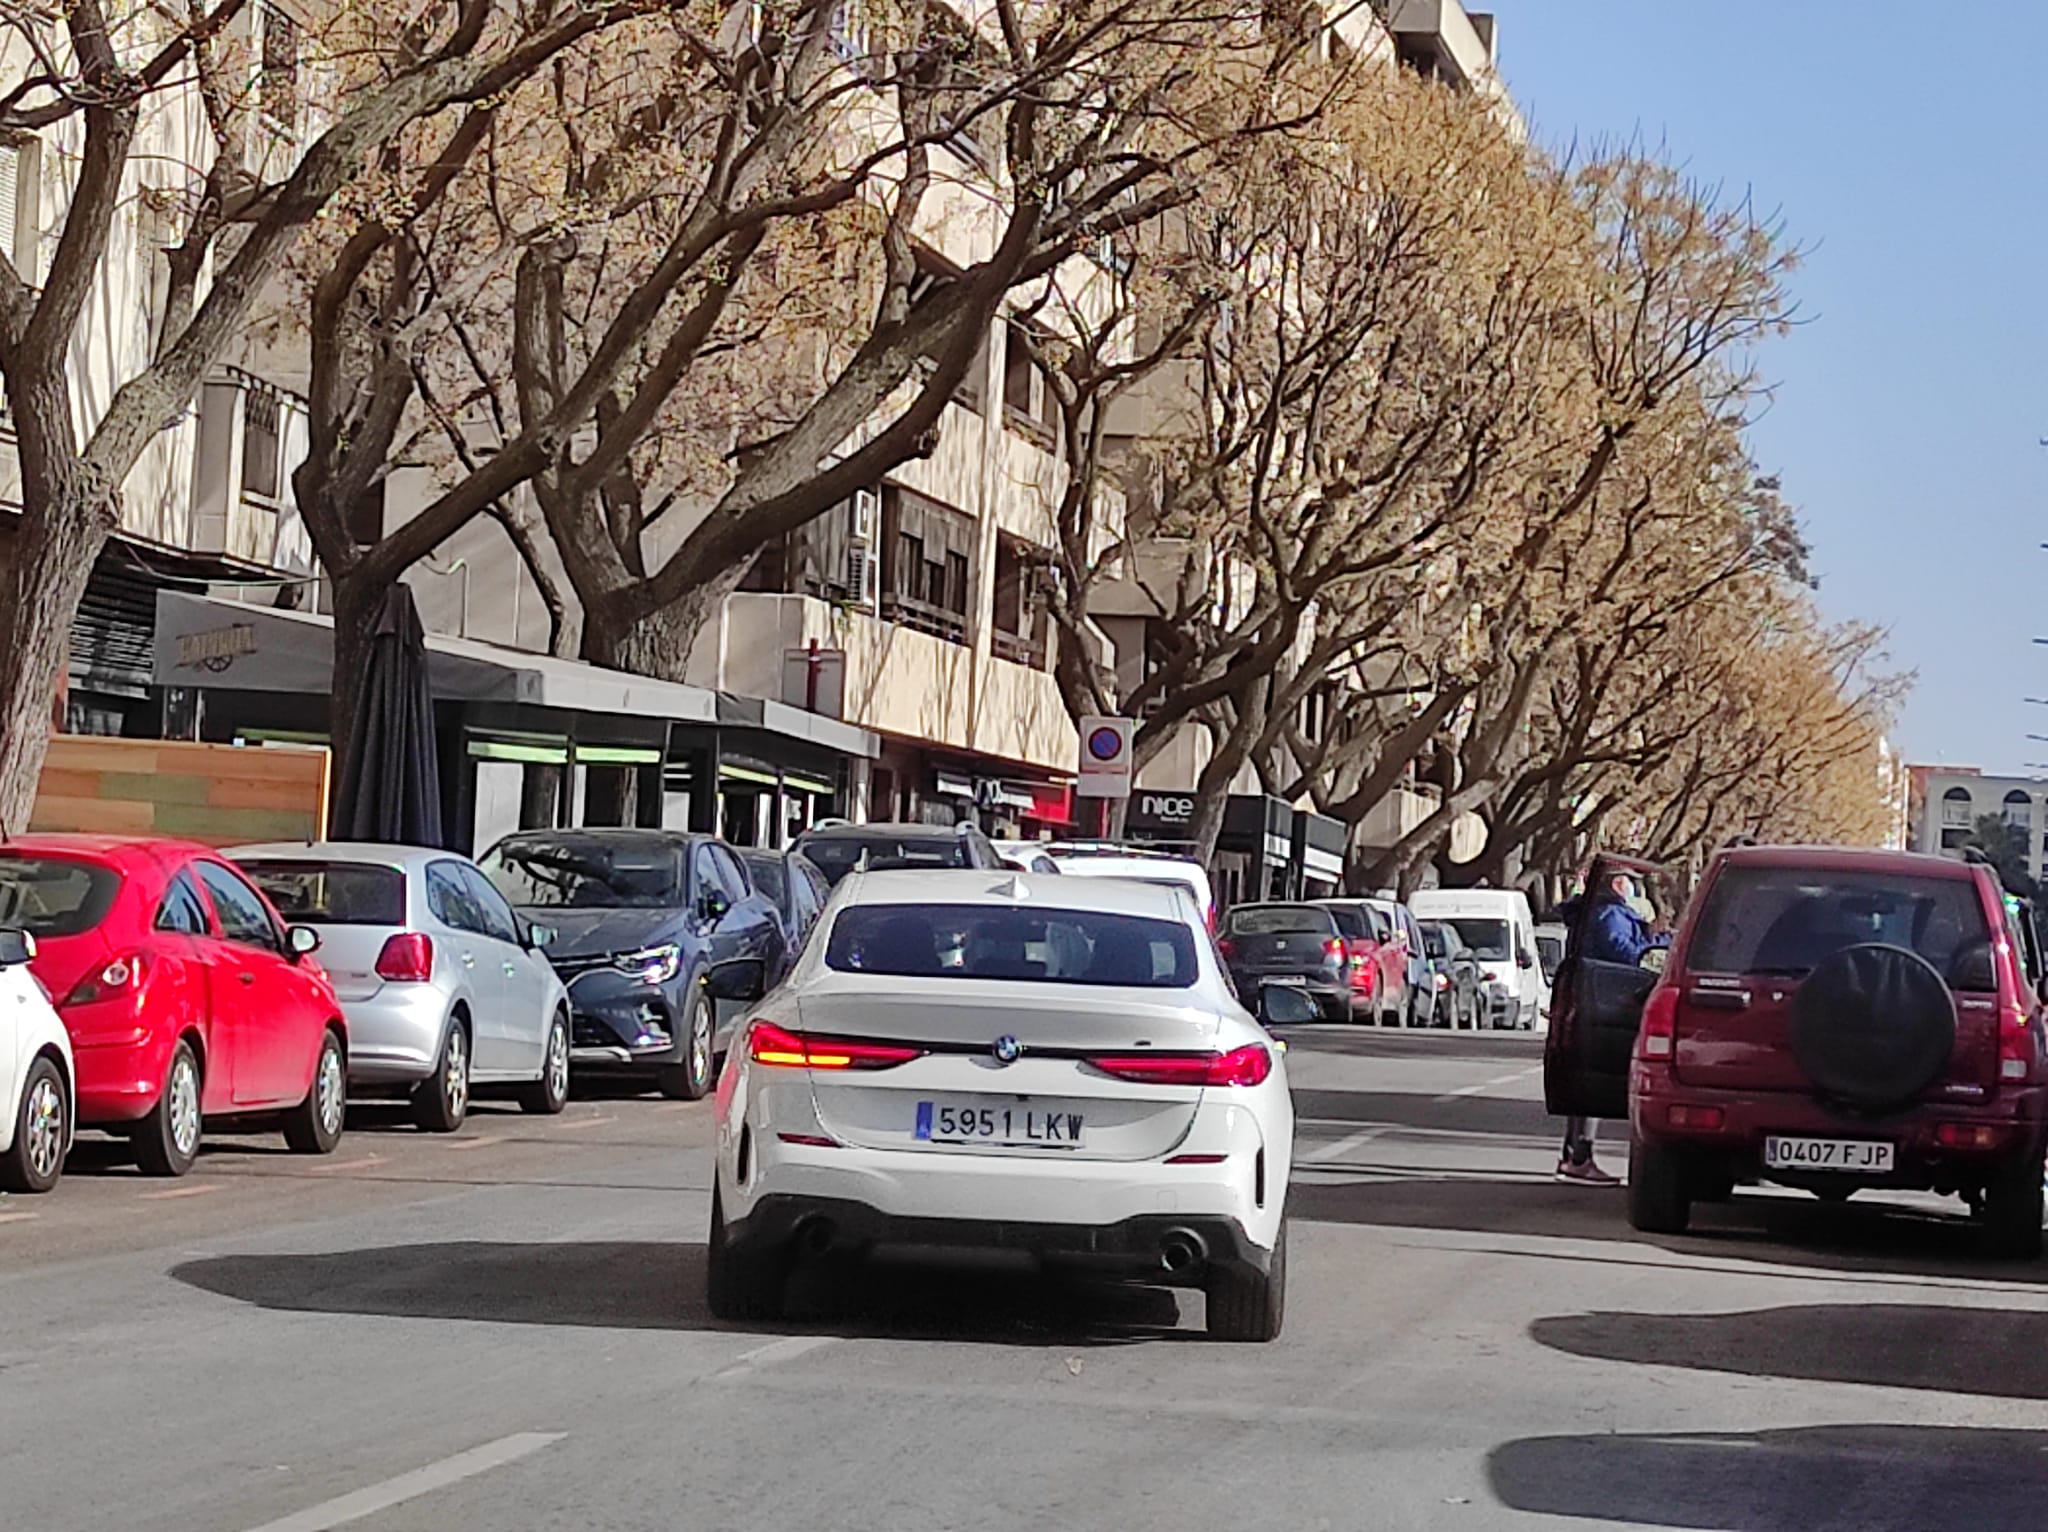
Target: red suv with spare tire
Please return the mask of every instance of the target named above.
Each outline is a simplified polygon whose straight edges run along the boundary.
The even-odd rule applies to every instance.
[[[1569,1043],[1549,1062],[1552,1108],[1612,1115],[1614,1077],[1625,1066],[1631,1151],[1628,1198],[1631,1223],[1646,1232],[1682,1232],[1695,1201],[1724,1200],[1735,1183],[1771,1180],[1838,1202],[1864,1188],[1928,1190],[1966,1200],[1994,1253],[2032,1259],[2042,1250],[2044,1136],[2048,1138],[2048,1053],[2044,1051],[2039,954],[2029,914],[2008,900],[1989,866],[1897,852],[1749,847],[1723,852],[1710,866],[1658,978],[1568,953],[1561,1018]],[[1635,1037],[1623,1067],[1616,1046],[1624,1029]]]

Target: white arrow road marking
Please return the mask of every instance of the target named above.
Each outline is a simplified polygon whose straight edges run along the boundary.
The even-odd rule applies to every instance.
[[[253,1528],[249,1532],[323,1532],[368,1517],[410,1500],[511,1463],[563,1439],[566,1433],[527,1432],[507,1436]]]

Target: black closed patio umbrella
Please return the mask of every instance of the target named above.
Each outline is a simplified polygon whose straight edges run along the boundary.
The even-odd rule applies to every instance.
[[[433,847],[444,845],[437,750],[423,627],[408,585],[396,582],[387,593],[375,621],[370,659],[358,677],[334,677],[334,684],[355,686],[353,726],[339,768],[342,774],[329,833],[337,839]]]

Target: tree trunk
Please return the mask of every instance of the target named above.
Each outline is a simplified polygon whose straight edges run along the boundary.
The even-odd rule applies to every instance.
[[[0,619],[0,673],[7,681],[0,699],[0,828],[13,832],[28,828],[52,729],[53,703],[65,665],[69,629],[95,563],[119,519],[114,493],[88,483],[75,458],[63,453],[56,472],[34,466],[28,421],[22,420],[21,454],[24,503],[40,509],[21,518],[14,538]],[[68,413],[56,417],[68,424]]]
[[[662,609],[638,622],[620,618],[617,602],[605,601],[586,609],[580,656],[591,664],[674,682],[685,681],[692,646],[702,622],[692,602]]]

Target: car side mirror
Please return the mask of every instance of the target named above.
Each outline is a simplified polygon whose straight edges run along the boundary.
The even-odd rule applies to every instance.
[[[30,962],[36,954],[36,946],[34,936],[25,930],[15,928],[0,928],[0,967],[14,967]]]
[[[706,974],[703,982],[708,994],[715,1000],[748,1003],[760,1000],[766,992],[766,970],[764,962],[758,959],[737,959],[714,965]]]
[[[1286,985],[1267,984],[1260,987],[1258,999],[1259,1019],[1266,1025],[1298,1025],[1316,1021],[1319,1013],[1316,1003],[1304,990]]]
[[[557,929],[549,925],[534,924],[527,926],[526,943],[529,949],[535,951],[543,951],[557,940],[559,933]]]
[[[711,890],[705,892],[700,899],[700,910],[703,920],[716,921],[724,917],[731,908],[730,901],[719,891]]]
[[[288,949],[294,958],[302,958],[311,954],[321,945],[322,937],[316,929],[305,925],[292,925],[287,928],[286,935]]]
[[[1534,956],[1525,947],[1517,951],[1515,960],[1518,968],[1525,970],[1532,968],[1535,962]]]

